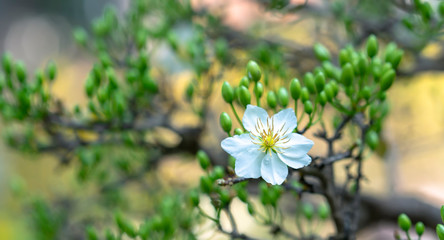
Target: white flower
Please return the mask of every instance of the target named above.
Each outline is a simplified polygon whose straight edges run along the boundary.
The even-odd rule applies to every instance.
[[[243,117],[242,122],[245,128],[249,132],[224,139],[221,143],[221,147],[236,159],[235,166],[235,171],[238,176],[248,178],[257,178],[262,177],[267,182],[274,185],[283,183],[288,174],[288,170],[287,166],[297,169],[301,168],[310,164],[311,160],[307,153],[312,147],[314,142],[301,135],[293,132],[297,125],[297,121],[293,109],[285,109],[274,115],[270,118],[265,110],[256,106],[248,105]]]

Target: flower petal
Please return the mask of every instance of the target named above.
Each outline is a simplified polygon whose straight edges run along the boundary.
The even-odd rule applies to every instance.
[[[277,154],[280,160],[287,164],[289,166],[296,169],[306,166],[311,163],[311,158],[307,154],[314,144],[313,141],[299,134],[293,133],[288,135],[289,141],[283,144],[280,144],[279,147],[282,148],[282,153]]]
[[[252,132],[250,131],[256,132],[255,127],[257,123],[258,118],[263,122],[261,123],[266,124],[268,116],[268,113],[262,108],[252,105],[247,105],[247,107],[242,120],[243,125],[246,130]]]
[[[283,128],[283,133],[290,133],[295,129],[297,125],[297,121],[294,110],[290,108],[281,111],[274,115],[273,116],[272,118],[274,122],[274,127],[276,131],[281,130],[279,129]]]
[[[288,169],[286,164],[279,159],[275,153],[271,153],[273,154],[266,154],[264,159],[262,160],[261,169],[261,174],[263,179],[267,182],[273,185],[279,184],[277,185],[279,185],[283,183],[283,182],[286,178],[288,174]]]
[[[224,139],[221,143],[222,148],[236,159],[235,166],[235,171],[237,175],[241,177],[252,178],[256,178],[260,177],[261,173],[261,162],[264,157],[265,153],[260,150],[259,149],[258,145],[252,143],[249,134],[242,134],[242,135],[231,137]]]

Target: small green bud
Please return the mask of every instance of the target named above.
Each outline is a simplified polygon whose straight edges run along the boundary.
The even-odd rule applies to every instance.
[[[201,176],[200,181],[200,188],[203,193],[209,194],[212,190],[213,185],[211,179],[207,176]]]
[[[340,66],[342,67],[347,63],[351,62],[351,58],[349,52],[345,49],[341,49],[343,50],[340,50],[339,54],[339,58]]]
[[[198,191],[194,190],[193,190],[189,192],[189,198],[191,203],[193,207],[197,207],[199,205],[200,199]]]
[[[422,2],[422,3],[419,7],[420,12],[424,22],[429,22],[432,17],[433,13],[433,9],[429,2]]]
[[[379,92],[378,94],[378,98],[380,101],[384,101],[386,98],[386,93],[384,92]]]
[[[309,90],[305,87],[304,86],[301,90],[301,98],[302,102],[308,101],[310,97]]]
[[[385,60],[389,62],[390,62],[395,70],[396,69],[397,69],[402,59],[402,57],[404,53],[404,51],[399,49],[396,49],[396,50],[391,53],[393,54],[388,55],[388,59]]]
[[[243,134],[243,130],[239,128],[237,128],[234,130],[234,134],[237,135],[239,135]]]
[[[311,94],[315,94],[316,92],[316,88],[314,75],[311,73],[309,72],[304,75],[304,84],[307,89],[308,89]]]
[[[373,58],[371,62],[371,70],[373,75],[376,82],[378,82],[380,77],[382,73],[382,61],[378,58]]]
[[[360,75],[363,76],[367,73],[368,63],[367,56],[363,54],[362,53],[359,57],[358,62],[358,66]]]
[[[255,82],[259,81],[261,78],[261,70],[257,63],[254,61],[250,60],[247,65],[247,75],[249,79]]]
[[[327,48],[321,44],[320,43],[316,43],[313,48],[314,50],[315,55],[319,61],[320,60],[321,62],[325,61],[329,61],[331,57],[329,52]]]
[[[228,163],[229,167],[231,167],[233,170],[235,168],[235,164],[236,160],[234,157],[230,156],[228,159]]]
[[[254,215],[255,214],[255,210],[252,204],[250,203],[247,204],[247,209],[250,215]]]
[[[94,80],[90,77],[88,77],[85,84],[85,91],[88,97],[91,98],[93,96],[95,88],[95,85]]]
[[[326,76],[330,78],[336,78],[336,74],[337,68],[336,70],[334,66],[331,62],[327,62],[327,61],[322,63],[322,67],[324,71]]]
[[[186,90],[186,97],[189,102],[192,98],[194,94],[194,84],[191,82],[190,82],[187,87]]]
[[[207,170],[210,165],[210,160],[208,156],[203,150],[199,150],[196,155],[200,165],[201,166],[203,170]]]
[[[276,108],[277,104],[277,99],[276,95],[273,91],[269,91],[267,95],[267,103],[269,107],[273,109]]]
[[[344,86],[350,86],[354,78],[354,71],[352,65],[349,63],[347,63],[343,66],[342,71],[340,76],[340,80],[343,85],[344,83]]]
[[[7,53],[4,53],[2,59],[2,64],[4,72],[8,75],[10,75],[12,73],[12,69],[13,61],[11,54]]]
[[[304,102],[304,111],[308,114],[310,115],[313,111],[313,106],[311,101],[309,100],[308,100]]]
[[[318,213],[321,220],[326,220],[330,215],[330,209],[328,205],[324,203],[325,204],[321,204],[318,209]]]
[[[139,72],[135,69],[130,69],[126,72],[125,77],[128,83],[131,83],[129,84],[136,82],[139,77]],[[99,79],[100,81],[100,78]]]
[[[290,84],[290,92],[293,99],[295,100],[299,99],[301,92],[301,85],[298,79],[297,78],[293,78]]]
[[[250,104],[251,100],[251,95],[247,88],[244,86],[240,86],[239,89],[240,89],[239,94],[240,103],[245,107],[249,104]]]
[[[278,95],[278,100],[281,106],[285,108],[286,108],[289,102],[289,96],[286,88],[282,87],[278,90],[277,97]]]
[[[230,117],[226,112],[222,112],[220,116],[220,124],[222,128],[225,132],[229,134],[231,130],[232,126],[232,122]]]
[[[399,226],[402,230],[407,232],[410,229],[411,225],[411,221],[407,215],[403,213],[399,215],[398,220],[398,224]]]
[[[242,86],[246,87],[248,90],[249,86],[249,82],[250,84],[248,77],[244,76],[243,78],[242,76],[240,83],[239,82],[239,87]]]
[[[328,100],[328,99],[326,95],[325,91],[322,91],[318,96],[318,100],[322,107],[324,107],[326,104]]]
[[[248,199],[248,195],[246,190],[243,188],[241,188],[237,190],[237,195],[240,200],[245,203],[247,203]]]
[[[380,82],[380,87],[381,91],[385,91],[390,88],[394,81],[396,74],[394,70],[390,70],[386,72],[382,75]]]
[[[76,28],[73,32],[73,36],[77,44],[78,44],[82,46],[86,46],[87,42],[88,36],[86,32],[83,28]]]
[[[212,180],[214,181],[218,179],[223,178],[225,174],[225,171],[223,167],[219,166],[215,166],[213,169],[213,171],[211,175]]]
[[[444,205],[442,205],[440,211],[442,221],[444,224]]]
[[[111,57],[105,52],[103,52],[99,54],[99,58],[100,62],[105,69],[111,66],[113,62],[112,61]]]
[[[369,130],[366,135],[366,142],[369,147],[373,150],[377,149],[376,148],[379,144],[379,138],[378,134],[374,131],[373,130]]]
[[[327,101],[331,102],[333,100],[334,96],[333,88],[331,84],[329,83],[327,84],[326,85],[324,90],[327,100]]]
[[[222,86],[222,94],[224,101],[231,104],[234,98],[234,91],[230,84],[226,81],[225,81]]]
[[[158,85],[156,81],[148,74],[145,74],[143,78],[142,79],[142,83],[145,89],[150,93],[154,94],[158,92]]]
[[[324,90],[325,84],[325,75],[321,72],[317,74],[316,73],[315,81],[316,89],[318,93],[322,92]]]
[[[17,78],[18,79],[20,83],[24,83],[26,80],[26,68],[23,62],[21,61],[17,61],[15,65],[15,69]]]
[[[302,211],[306,219],[310,221],[313,219],[314,209],[312,204],[308,203],[304,203],[302,206]]]
[[[55,64],[54,61],[50,61],[47,66],[46,69],[47,76],[49,79],[51,81],[55,79],[57,73],[57,69]]]
[[[360,94],[364,99],[368,101],[371,97],[372,94],[371,89],[369,86],[364,86],[360,92]]]
[[[220,194],[219,192],[220,198],[220,199],[222,203],[223,206],[227,206],[230,202],[231,201],[231,197],[229,191],[225,189],[221,189]]]
[[[378,49],[378,42],[377,38],[373,35],[370,35],[368,39],[367,38],[366,48],[368,57],[372,58],[377,55]]]
[[[438,5],[438,12],[441,18],[444,18],[444,2],[442,1],[440,1]]]
[[[258,97],[258,99],[262,97],[264,91],[264,87],[263,87],[262,83],[258,82],[256,82],[254,89],[254,93],[256,97],[257,99]]]
[[[104,104],[108,99],[109,101],[109,95],[108,88],[102,87],[98,89],[97,93],[97,97],[100,104]]]
[[[425,227],[424,223],[420,222],[417,222],[415,226],[415,230],[418,236],[420,236],[424,233],[425,229]]]
[[[90,226],[89,225],[86,229],[87,235],[87,239],[90,240],[97,240],[99,239],[96,231],[94,227]]]
[[[337,82],[334,80],[332,80],[328,83],[331,85],[333,92],[334,97],[336,97],[339,91],[339,88]]]
[[[444,225],[440,224],[437,224],[436,228],[436,232],[439,239],[440,240],[444,240]]]

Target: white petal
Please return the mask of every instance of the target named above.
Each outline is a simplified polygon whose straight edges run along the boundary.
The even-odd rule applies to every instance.
[[[242,120],[243,125],[246,130],[251,132],[252,131],[256,132],[255,127],[257,123],[258,118],[263,122],[261,123],[266,124],[268,116],[268,113],[262,108],[252,105],[247,105],[247,107]]]
[[[286,178],[288,174],[288,169],[286,164],[279,159],[275,153],[269,154],[268,152],[262,162],[261,169],[261,174],[263,179],[267,182],[273,185],[279,184],[277,185],[279,185],[283,183],[283,182]]]
[[[293,131],[296,128],[297,124],[297,120],[293,109],[289,108],[279,112],[272,117],[274,122],[274,126],[275,130],[280,130],[283,126],[283,132],[289,133]]]
[[[287,164],[289,166],[296,169],[306,166],[311,162],[311,158],[307,154],[312,147],[314,143],[309,139],[299,134],[293,133],[288,136],[290,138],[288,142],[284,144],[280,144],[282,154],[281,152],[277,154],[280,160]]]
[[[241,177],[252,178],[256,178],[260,177],[261,173],[260,169],[261,167],[261,162],[265,154],[265,153],[260,150],[258,145],[252,143],[249,134],[242,134],[242,135],[231,137],[224,139],[221,143],[222,148],[236,159],[235,166],[235,171],[237,175]]]

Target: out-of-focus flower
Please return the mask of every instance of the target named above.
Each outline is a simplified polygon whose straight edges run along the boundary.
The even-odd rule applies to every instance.
[[[249,132],[224,139],[221,143],[222,148],[236,159],[235,166],[235,171],[238,176],[248,178],[257,178],[262,177],[267,182],[274,185],[283,183],[288,174],[288,170],[287,166],[297,169],[301,168],[310,164],[311,160],[307,153],[312,147],[314,142],[301,135],[293,132],[297,125],[297,120],[293,109],[285,109],[270,117],[264,109],[252,105],[248,105],[242,120],[244,127]]]

